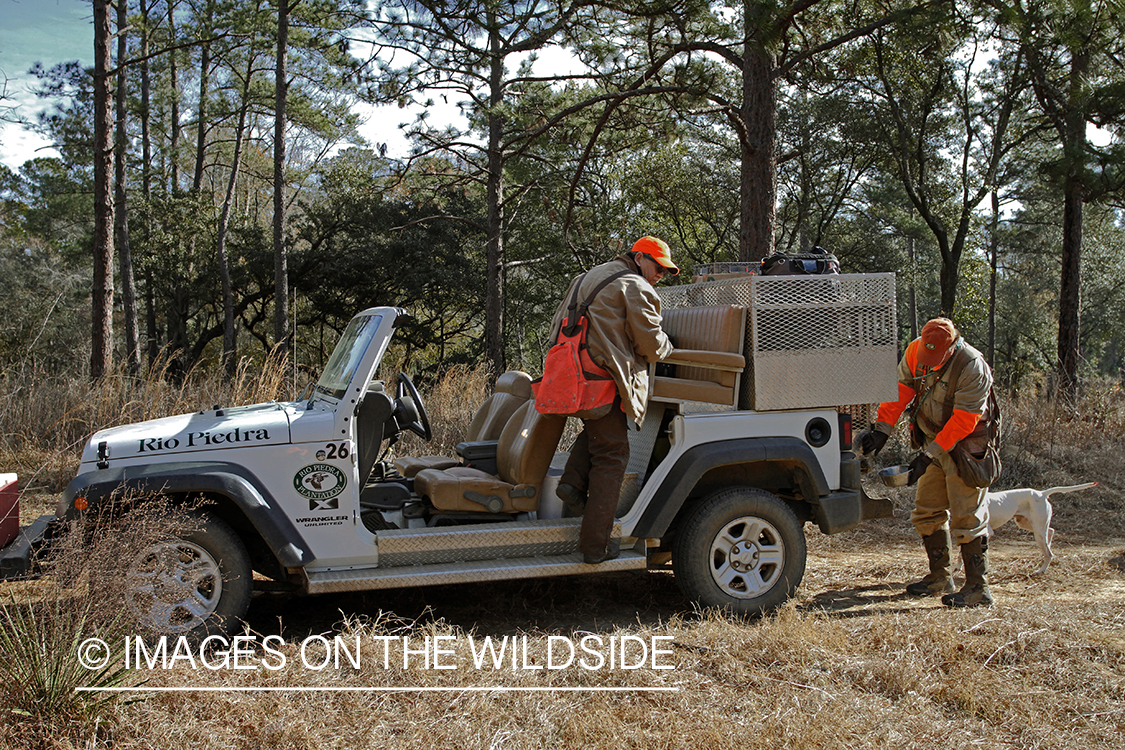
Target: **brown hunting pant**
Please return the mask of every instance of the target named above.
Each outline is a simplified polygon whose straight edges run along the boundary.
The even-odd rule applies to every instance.
[[[925,537],[948,523],[954,543],[961,545],[986,534],[988,515],[984,500],[986,490],[967,486],[958,475],[952,457],[943,453],[927,469],[917,484],[915,507],[911,514],[911,520],[920,536]]]
[[[628,423],[618,395],[606,417],[594,420],[583,420],[583,429],[571,449],[567,463],[560,481],[587,493],[587,502],[579,537],[579,551],[584,554],[599,555],[604,553],[608,545],[630,452],[628,438]]]

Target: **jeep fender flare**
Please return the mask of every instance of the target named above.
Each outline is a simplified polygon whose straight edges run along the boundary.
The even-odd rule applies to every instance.
[[[805,498],[808,503],[815,505],[820,497],[828,494],[830,490],[818,460],[810,446],[799,438],[784,437],[726,440],[692,446],[677,459],[651,498],[632,532],[633,537],[658,538],[665,535],[690,494],[705,474],[712,469],[724,466],[769,462],[788,462],[797,464],[798,475],[803,468],[805,477],[798,477],[817,496]]]
[[[174,494],[216,494],[227,498],[238,507],[269,547],[281,565],[287,568],[303,567],[315,556],[288,517],[268,492],[249,471],[239,465],[223,462],[183,462],[95,470],[80,474],[68,485],[59,502],[58,515],[61,519],[75,516],[74,499],[79,496],[85,497],[90,506],[111,502],[127,493],[141,495]]]

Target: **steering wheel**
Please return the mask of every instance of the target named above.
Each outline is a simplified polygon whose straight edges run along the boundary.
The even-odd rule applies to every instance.
[[[432,432],[427,413],[417,389],[406,373],[400,372],[397,377],[396,394],[396,405],[395,416],[400,425],[428,442],[432,439]],[[401,415],[413,419],[405,425],[397,418]]]

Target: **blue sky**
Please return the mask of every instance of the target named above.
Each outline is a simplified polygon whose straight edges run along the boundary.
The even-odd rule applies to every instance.
[[[92,64],[92,14],[90,2],[83,0],[0,0],[0,86],[7,79],[4,104],[15,106],[17,115],[32,120],[48,103],[35,97],[36,79],[26,72],[37,61],[48,67],[60,62],[78,60],[87,66]],[[0,161],[12,168],[17,168],[28,158],[45,155],[58,155],[52,150],[35,150],[49,144],[45,139],[18,126],[4,124],[0,126]]]
[[[58,63],[76,60],[88,68],[93,62],[92,10],[90,0],[0,0],[0,86],[5,98],[0,107],[14,107],[14,115],[33,122],[38,114],[53,103],[36,97],[37,80],[27,72],[36,61],[48,68]],[[389,155],[403,157],[409,152],[409,145],[397,127],[400,122],[412,120],[419,108],[413,106],[401,111],[395,106],[376,107],[356,104],[356,111],[366,120],[359,131],[372,142],[388,144]],[[45,138],[18,125],[0,121],[0,162],[16,171],[28,159],[40,156],[58,156]],[[573,58],[565,51],[551,49],[540,52],[540,64],[551,70],[567,71],[575,67]],[[443,103],[440,99],[430,110],[430,125],[463,122],[454,103]]]
[[[15,106],[15,115],[31,121],[52,102],[35,97],[37,80],[27,72],[36,61],[48,68],[57,63],[77,60],[87,67],[93,64],[92,10],[90,0],[0,0],[0,87],[7,78],[4,102],[0,106]],[[0,122],[0,162],[16,171],[28,159],[40,156],[58,156],[47,139],[18,125]],[[360,131],[376,142],[389,142],[391,155],[404,156],[409,148],[397,127],[398,122],[413,119],[412,109],[405,114],[394,107],[357,106],[358,111],[368,120]],[[450,121],[456,117],[455,107],[436,107],[438,121]]]

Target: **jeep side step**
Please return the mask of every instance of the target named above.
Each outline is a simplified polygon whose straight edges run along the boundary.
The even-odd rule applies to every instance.
[[[577,574],[612,572],[647,568],[647,555],[631,549],[622,551],[618,558],[595,565],[584,563],[579,553],[538,557],[508,558],[422,565],[315,572],[308,573],[308,593],[322,593],[503,580],[508,580]]]
[[[381,531],[376,532],[379,568],[305,571],[309,593],[378,589],[491,580],[504,580],[647,568],[647,556],[644,551],[623,550],[618,558],[596,565],[585,564],[577,548],[581,518],[503,522]],[[621,538],[621,524],[614,523],[611,538]]]
[[[563,518],[546,520],[500,522],[451,526],[385,530],[376,532],[378,563],[379,568],[426,565],[512,558],[551,557],[577,552],[581,518]],[[611,538],[619,538],[621,533],[620,525],[615,523],[611,532]]]
[[[43,542],[50,524],[55,520],[55,515],[50,514],[41,516],[29,526],[21,528],[16,538],[7,546],[0,550],[0,580],[14,580],[31,577],[32,563],[31,558],[33,550]]]

